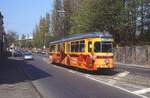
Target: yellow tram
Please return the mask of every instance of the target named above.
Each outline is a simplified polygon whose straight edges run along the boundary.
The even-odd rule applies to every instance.
[[[109,33],[93,32],[94,33],[80,34],[74,35],[70,37],[59,40],[58,41],[50,42],[49,49],[50,49],[49,56],[49,60],[52,64],[53,63],[63,64],[67,66],[71,66],[79,68],[93,71],[97,71],[99,69],[110,69],[114,68],[113,61],[113,39],[111,35]]]

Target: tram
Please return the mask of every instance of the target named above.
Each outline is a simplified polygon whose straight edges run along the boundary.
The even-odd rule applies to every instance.
[[[94,32],[90,33],[82,34],[78,34],[68,37],[69,38],[64,38],[60,40],[54,41],[49,43],[49,61],[50,63],[54,63],[63,64],[63,65],[76,67],[82,69],[93,71],[96,71],[100,69],[112,69],[114,68],[113,61],[113,40],[112,35],[108,33],[97,32]]]

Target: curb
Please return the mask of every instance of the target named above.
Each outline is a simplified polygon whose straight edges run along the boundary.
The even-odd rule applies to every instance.
[[[150,69],[150,65],[142,65],[132,64],[128,64],[116,62],[117,63],[113,63],[116,65],[129,66],[133,67],[146,68]]]

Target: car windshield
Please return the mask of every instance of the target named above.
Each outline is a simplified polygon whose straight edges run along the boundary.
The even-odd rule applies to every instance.
[[[26,53],[23,55],[32,55],[32,53]]]

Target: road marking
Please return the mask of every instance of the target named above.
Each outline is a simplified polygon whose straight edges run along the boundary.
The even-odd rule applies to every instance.
[[[123,72],[118,74],[112,79],[118,80],[128,75],[130,72],[126,71]]]
[[[116,82],[116,80],[110,79],[108,82],[108,83],[115,84]]]
[[[146,96],[134,93],[128,90],[115,85],[101,81],[94,78],[88,75],[86,75],[86,79],[87,78],[100,83],[113,87],[117,88],[124,91],[129,93],[132,94],[133,94],[140,97],[145,98],[149,98],[147,97]]]
[[[144,89],[138,90],[131,93],[138,94],[146,94],[144,93],[150,92],[150,88],[146,88]]]
[[[123,72],[118,74],[117,76],[120,77],[124,77],[130,73],[131,72],[125,71]]]
[[[61,67],[54,65],[52,66],[59,69],[63,69]]]
[[[72,73],[76,73],[76,72],[72,70],[67,70]]]

